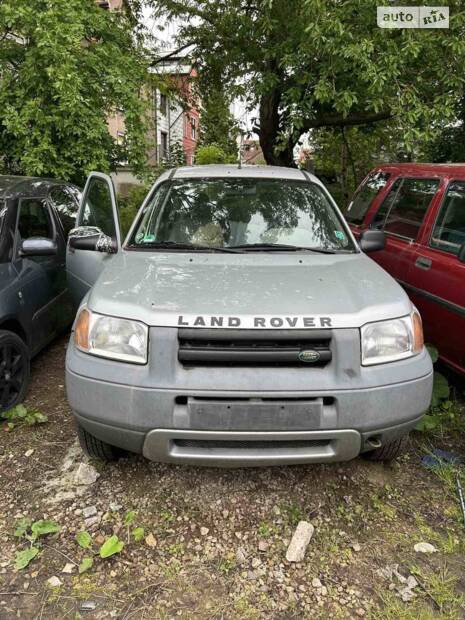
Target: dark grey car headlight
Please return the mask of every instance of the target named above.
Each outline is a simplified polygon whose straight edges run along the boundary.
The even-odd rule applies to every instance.
[[[148,355],[148,326],[137,321],[97,314],[86,308],[82,308],[76,320],[74,338],[75,345],[80,351],[97,356],[127,362],[139,364],[146,364]]]

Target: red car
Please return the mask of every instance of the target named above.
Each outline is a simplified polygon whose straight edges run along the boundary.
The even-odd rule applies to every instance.
[[[405,163],[379,166],[369,173],[356,192],[345,215],[356,237],[367,229],[383,230],[386,234],[385,248],[372,254],[372,258],[384,268],[404,287],[419,310],[423,319],[426,342],[434,344],[439,350],[440,359],[458,372],[465,374],[465,164],[417,164]]]

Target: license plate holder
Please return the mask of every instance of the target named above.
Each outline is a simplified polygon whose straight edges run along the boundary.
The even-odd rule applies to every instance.
[[[239,399],[235,400],[213,399],[204,399],[190,397],[187,404],[190,423],[191,428],[201,430],[273,431],[282,430],[315,430],[320,429],[323,411],[323,398],[317,398],[301,400],[285,400]]]

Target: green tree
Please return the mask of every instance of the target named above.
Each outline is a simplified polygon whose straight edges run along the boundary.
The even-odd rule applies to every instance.
[[[140,37],[135,29],[137,15],[130,11],[112,12],[101,9],[94,0],[0,0],[0,169],[40,176],[49,175],[81,182],[91,168],[107,171],[115,168],[118,161],[127,160],[138,174],[143,174],[146,165],[147,103],[143,93],[147,78],[146,63]],[[124,110],[126,138],[123,148],[117,146],[108,129],[107,118],[117,110]]]
[[[345,127],[313,130],[311,139],[315,172],[325,180],[337,202],[342,207],[346,207],[355,189],[370,170],[377,165],[391,161],[425,161],[426,142],[418,139],[412,149],[404,142],[402,128],[398,127],[394,119],[369,125],[352,127]],[[334,183],[329,180],[334,178],[338,180]]]
[[[202,112],[200,128],[201,134],[201,144],[206,145],[216,144],[220,148],[229,156],[237,157],[238,148],[236,142],[238,131],[237,123],[230,111],[230,106],[231,102],[224,89],[218,81],[208,84],[203,80],[200,85],[202,97]],[[206,84],[203,90],[202,84]]]
[[[465,162],[465,95],[463,93],[456,106],[456,114],[452,123],[442,129],[439,134],[427,145],[426,154],[427,159],[433,162]],[[465,87],[462,91],[464,93]]]
[[[186,165],[186,157],[183,146],[182,141],[177,141],[170,144],[169,155],[163,162],[163,167],[170,168],[182,166]]]
[[[198,147],[195,154],[195,165],[221,164],[231,163],[231,156],[228,156],[222,148],[215,144],[210,145],[203,145]]]
[[[266,161],[270,164],[293,165],[293,149],[302,134],[316,128],[364,125],[395,118],[405,141],[411,145],[421,135],[434,132],[451,117],[457,92],[461,89],[465,72],[465,16],[461,0],[450,0],[450,29],[383,29],[376,26],[376,8],[379,2],[372,0],[355,0],[340,2],[320,0],[160,0],[150,0],[157,14],[182,19],[180,43],[194,43],[200,72],[213,66],[230,94],[243,96],[251,109],[258,108],[257,131]]]

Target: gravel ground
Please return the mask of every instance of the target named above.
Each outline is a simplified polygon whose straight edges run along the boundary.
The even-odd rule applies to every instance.
[[[0,432],[0,618],[93,618],[197,618],[201,619],[386,618],[464,618],[465,566],[464,530],[449,471],[439,476],[421,466],[420,459],[425,450],[424,438],[414,439],[405,458],[388,466],[357,460],[344,464],[257,469],[223,470],[154,464],[134,456],[114,464],[88,463],[76,443],[74,424],[66,402],[64,386],[64,355],[67,338],[59,339],[33,362],[32,383],[26,405],[48,415],[48,423],[28,427],[22,426]],[[33,520],[54,519],[62,528],[39,539],[40,552],[25,569],[15,570],[15,553],[31,546],[28,541],[13,535],[18,519],[25,516]],[[315,529],[302,563],[287,562],[286,549],[300,520],[309,521]],[[115,533],[125,544],[121,552],[103,560],[97,553],[104,541]],[[82,549],[76,542],[76,533],[85,530],[92,536],[91,550]],[[76,471],[95,474],[99,477],[90,484],[77,484]],[[444,437],[441,446],[464,452],[464,442]],[[78,575],[78,566],[84,557],[94,555],[94,563],[87,572]],[[419,541],[433,544],[435,553],[420,553],[413,548]],[[133,528],[144,528],[140,541],[134,541]],[[130,527],[123,524],[126,514],[135,511]]]

